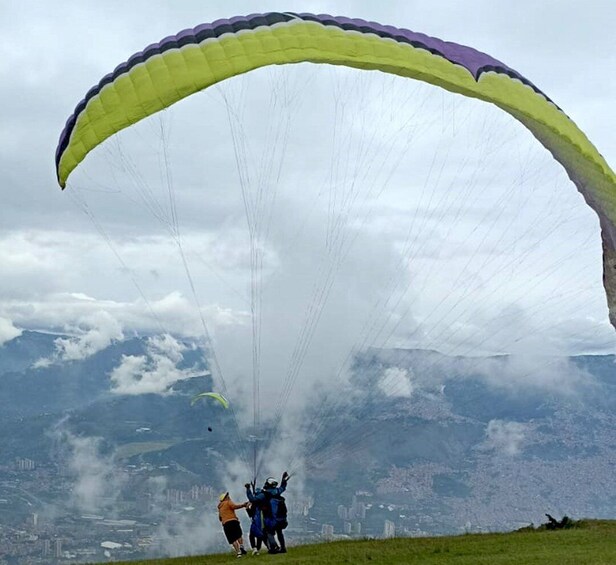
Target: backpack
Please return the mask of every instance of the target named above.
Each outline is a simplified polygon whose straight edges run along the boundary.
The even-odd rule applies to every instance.
[[[279,495],[272,498],[271,502],[272,506],[272,513],[276,523],[276,526],[284,530],[288,526],[287,517],[287,508],[285,498]]]
[[[287,518],[287,512],[288,512],[285,500],[285,498],[281,496],[277,497],[278,502],[276,510],[276,519],[279,520],[286,520]]]

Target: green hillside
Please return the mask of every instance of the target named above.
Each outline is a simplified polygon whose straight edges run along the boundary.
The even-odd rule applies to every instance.
[[[344,541],[292,547],[288,554],[271,556],[263,554],[256,557],[246,556],[240,561],[232,553],[206,556],[132,562],[129,565],[203,565],[236,562],[272,562],[297,565],[320,564],[340,564],[403,565],[411,564],[432,565],[450,564],[469,565],[616,565],[616,521],[587,520],[579,522],[574,529],[551,531],[526,531],[497,534],[475,534],[447,537],[423,538],[400,538],[389,540]]]

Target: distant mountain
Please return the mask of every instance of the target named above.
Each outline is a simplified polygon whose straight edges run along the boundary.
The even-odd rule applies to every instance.
[[[315,495],[314,513],[320,520],[343,525],[336,509],[341,504],[350,504],[353,493],[362,492],[386,505],[371,509],[375,524],[396,510],[401,527],[411,531],[450,531],[461,523],[512,525],[558,507],[573,515],[616,516],[616,484],[613,473],[616,457],[616,355],[584,356],[561,360],[546,359],[516,384],[510,371],[513,360],[505,356],[469,359],[429,351],[399,350],[369,350],[355,357],[349,382],[333,394],[307,400],[301,420],[307,423],[302,436],[296,439],[297,449],[307,460],[306,489]],[[53,430],[61,420],[78,437],[103,437],[102,449],[127,465],[175,466],[178,486],[205,482],[222,489],[224,464],[242,449],[253,449],[248,437],[238,446],[231,411],[190,409],[189,400],[194,394],[213,387],[201,350],[187,343],[180,366],[196,368],[195,376],[176,383],[163,394],[120,395],[113,392],[112,372],[128,356],[148,356],[148,337],[136,337],[116,342],[84,359],[37,364],[38,359],[52,359],[56,351],[55,340],[66,336],[27,332],[0,347],[0,464],[10,465],[13,459],[27,457],[42,463],[58,457]]]
[[[53,334],[30,331],[24,331],[21,335],[5,343],[0,349],[0,374],[12,372],[20,372],[26,370],[32,366],[35,360],[50,356],[55,350],[54,340],[65,337]]]
[[[520,522],[541,519],[545,510],[581,516],[616,517],[616,357],[612,355],[548,359],[530,366],[535,369],[519,371],[523,378],[516,383],[509,368],[516,362],[506,356],[474,359],[453,358],[434,352],[405,350],[371,351],[356,357],[352,380],[356,393],[348,411],[342,416],[333,405],[329,415],[327,453],[317,471],[328,478],[315,489],[325,498],[337,496],[332,477],[341,477],[356,490],[371,492],[396,507],[409,531],[447,532],[466,522],[482,529],[509,528]],[[391,378],[382,378],[390,372],[409,379],[407,385],[396,387]]]

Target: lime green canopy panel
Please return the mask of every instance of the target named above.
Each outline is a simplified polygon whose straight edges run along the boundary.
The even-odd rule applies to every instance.
[[[311,14],[268,13],[217,21],[180,32],[148,47],[119,66],[89,91],[69,119],[61,135],[56,154],[56,168],[59,185],[64,188],[70,174],[93,148],[115,133],[169,106],[183,98],[226,79],[264,66],[306,62],[341,65],[368,70],[377,70],[423,81],[448,90],[496,104],[522,122],[565,168],[569,176],[600,219],[604,252],[604,281],[612,323],[616,326],[616,175],[580,129],[547,96],[521,75],[494,58],[470,48],[406,30],[362,20]]]
[[[225,409],[229,409],[229,402],[222,394],[214,392],[204,392],[196,395],[192,398],[191,402],[191,406],[200,400],[207,398],[211,398],[215,400],[222,405]]]

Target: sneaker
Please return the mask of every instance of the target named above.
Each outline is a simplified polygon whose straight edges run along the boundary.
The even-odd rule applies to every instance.
[[[280,553],[280,549],[277,547],[275,547],[269,550],[268,551],[269,554],[276,554]]]
[[[287,553],[287,552],[286,548],[280,548],[279,553]]]
[[[240,552],[238,552],[236,556],[237,558],[241,558],[242,557],[242,553]]]
[[[255,556],[259,555],[259,551],[255,548],[253,548],[252,551],[252,555]]]
[[[246,555],[247,553],[247,551],[243,548],[245,547],[240,547],[240,554],[242,555]]]

